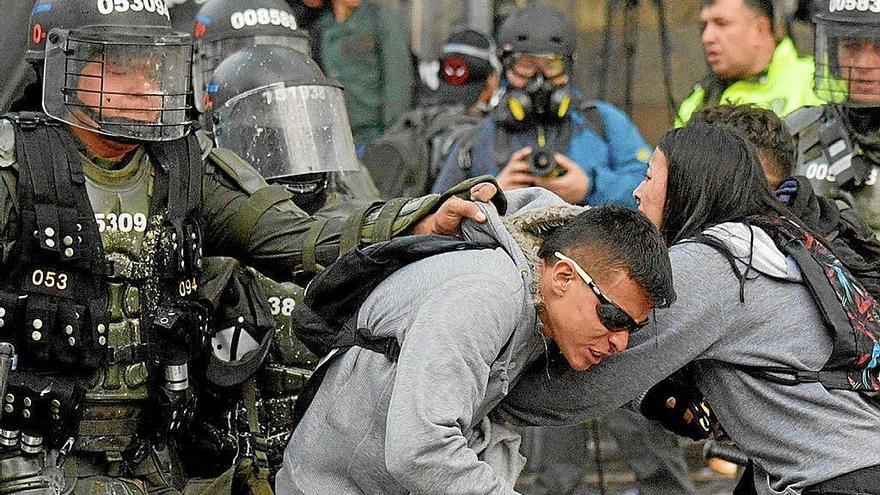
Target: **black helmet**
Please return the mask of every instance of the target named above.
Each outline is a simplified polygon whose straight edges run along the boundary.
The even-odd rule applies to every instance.
[[[47,114],[61,121],[105,135],[146,141],[178,139],[189,131],[187,99],[189,95],[192,51],[189,34],[173,32],[167,7],[163,0],[38,0],[32,11],[27,58],[39,69],[42,65],[43,107]]]
[[[821,3],[814,19],[816,26],[815,59],[816,63],[815,88],[817,95],[828,102],[845,104],[854,107],[880,107],[880,5],[875,2],[858,2],[842,0],[830,0]]]
[[[502,60],[511,54],[522,53],[556,55],[571,61],[574,56],[574,49],[576,38],[574,26],[568,17],[561,12],[549,7],[535,5],[526,7],[514,12],[507,17],[499,29],[498,43]]]
[[[206,117],[212,121],[217,147],[229,149],[256,167],[267,180],[323,172],[353,171],[358,169],[355,152],[341,86],[335,82],[327,79],[313,60],[297,50],[274,46],[257,46],[243,49],[229,56],[218,65],[206,93]]]
[[[294,14],[289,6],[281,0],[210,0],[197,13],[193,29],[194,45],[194,62],[193,73],[195,104],[199,112],[204,112],[205,84],[210,81],[214,70],[223,59],[242,48],[253,46],[267,45],[288,47],[310,56],[308,33],[297,28],[298,24]]]

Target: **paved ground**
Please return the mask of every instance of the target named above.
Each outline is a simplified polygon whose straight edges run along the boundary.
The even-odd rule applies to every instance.
[[[601,445],[601,465],[606,488],[602,491],[594,455],[591,451],[587,466],[586,481],[585,486],[569,493],[547,494],[548,495],[636,495],[634,488],[634,476],[618,454],[616,445],[611,438],[603,434]],[[699,491],[699,495],[730,495],[736,484],[736,478],[727,478],[708,469],[701,453],[701,445],[696,443],[687,441],[687,456],[692,476]],[[528,494],[534,479],[527,472],[520,480],[518,487]]]

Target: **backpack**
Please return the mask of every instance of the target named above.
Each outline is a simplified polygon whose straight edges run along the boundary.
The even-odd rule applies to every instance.
[[[325,357],[299,394],[294,409],[294,428],[298,424],[315,395],[326,373],[327,363],[352,347],[361,347],[383,354],[391,361],[396,361],[400,351],[400,345],[395,337],[372,338],[361,333],[357,326],[357,314],[364,301],[379,284],[402,267],[428,257],[448,252],[475,249],[490,249],[496,246],[466,241],[454,237],[420,235],[399,237],[383,242],[352,250],[342,256],[325,270],[317,275],[308,285],[302,302],[294,307],[292,318],[292,329],[296,337],[315,355]]]
[[[404,114],[395,124],[379,137],[367,144],[362,158],[383,198],[414,197],[429,193],[438,169],[445,157],[440,155],[439,150],[434,150],[435,144],[445,149],[452,148],[441,144],[445,135],[451,134],[457,137],[473,133],[482,119],[467,114],[461,105],[432,105],[413,109]]]
[[[833,339],[833,352],[820,371],[799,370],[787,367],[738,365],[737,367],[750,374],[782,385],[796,385],[802,383],[820,383],[827,389],[849,390],[872,395],[880,394],[880,305],[857,277],[815,236],[789,220],[782,218],[775,221],[768,231],[780,251],[795,260],[801,272],[803,282],[820,311],[822,320]],[[695,239],[721,250],[718,241],[704,234]]]

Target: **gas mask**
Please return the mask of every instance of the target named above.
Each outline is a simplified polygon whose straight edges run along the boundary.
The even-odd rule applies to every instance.
[[[531,78],[525,88],[509,90],[506,96],[506,106],[513,121],[520,122],[535,120],[542,122],[550,122],[563,119],[567,116],[571,101],[571,90],[568,83],[560,86],[554,86],[539,72],[535,77]]]

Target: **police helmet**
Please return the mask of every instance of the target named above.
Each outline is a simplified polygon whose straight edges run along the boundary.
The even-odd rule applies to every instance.
[[[200,112],[204,112],[204,85],[211,80],[213,71],[223,59],[240,49],[251,46],[268,45],[288,47],[310,56],[308,33],[299,29],[294,13],[288,5],[281,0],[210,0],[198,11],[193,28],[194,46],[194,56],[193,73],[195,105]]]
[[[815,82],[816,94],[825,101],[844,104],[853,107],[880,107],[880,2],[866,1],[829,0],[821,3],[814,19],[816,26],[815,59],[816,63]]]
[[[341,86],[337,82],[327,79],[311,58],[294,49],[276,46],[257,46],[243,49],[229,56],[218,65],[206,89],[206,117],[211,120],[217,146],[231,150],[257,168],[266,179],[276,179],[325,172],[358,171],[355,151]]]
[[[560,11],[545,6],[536,5],[525,7],[510,14],[499,28],[498,42],[500,57],[504,59],[513,54],[524,53],[548,55],[555,55],[573,61],[576,36],[574,26],[568,17]]]
[[[42,75],[42,106],[48,115],[69,124],[109,136],[149,141],[178,139],[188,133],[189,125],[187,102],[189,97],[191,64],[191,40],[188,34],[172,32],[169,10],[163,0],[38,0],[32,11],[26,57]]]

